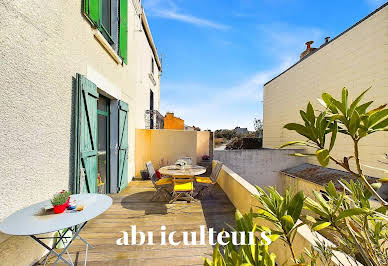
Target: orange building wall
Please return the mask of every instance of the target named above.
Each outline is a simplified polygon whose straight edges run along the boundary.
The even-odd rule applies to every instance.
[[[174,113],[167,113],[164,119],[164,129],[171,129],[180,130],[184,130],[184,120],[183,120],[179,118],[174,116]]]

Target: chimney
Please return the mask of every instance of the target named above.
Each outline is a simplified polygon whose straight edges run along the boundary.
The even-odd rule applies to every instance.
[[[330,36],[324,38],[325,40],[325,41],[320,47],[320,48],[324,46],[329,43]]]
[[[315,42],[313,41],[309,41],[305,43],[306,45],[306,50],[301,53],[300,55],[300,59],[302,59],[304,57],[317,50],[319,48],[314,48],[310,46]]]

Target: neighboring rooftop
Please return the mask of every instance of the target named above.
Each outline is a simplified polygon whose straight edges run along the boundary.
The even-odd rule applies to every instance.
[[[332,180],[337,189],[342,189],[341,185],[338,181],[343,179],[348,181],[352,180],[356,180],[356,178],[347,172],[335,169],[323,167],[311,164],[305,163],[294,167],[280,171],[289,176],[303,179],[323,186],[327,185]],[[376,179],[372,177],[369,177],[369,182],[371,183],[376,181]]]
[[[388,6],[388,2],[387,2],[381,6],[353,25],[338,35],[334,38],[329,41],[328,42],[328,38],[325,43],[315,50],[311,51],[304,56],[298,61],[294,64],[273,78],[264,84],[264,86],[268,84],[277,78],[291,69],[297,65],[301,62],[315,53],[319,51],[323,48],[337,39],[367,19],[387,6]]]

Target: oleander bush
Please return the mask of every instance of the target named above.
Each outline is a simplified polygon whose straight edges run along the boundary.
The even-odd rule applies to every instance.
[[[305,265],[334,265],[333,260],[341,261],[336,257],[337,251],[344,253],[348,262],[358,262],[367,266],[388,265],[388,218],[387,214],[388,204],[377,192],[383,182],[387,182],[384,177],[371,185],[363,171],[363,166],[360,161],[359,141],[377,132],[388,132],[388,110],[385,104],[371,109],[373,101],[361,102],[369,88],[350,102],[348,90],[344,87],[341,99],[337,99],[327,93],[322,93],[322,98],[317,100],[323,105],[323,110],[316,110],[310,102],[305,110],[300,110],[300,115],[303,123],[290,123],[284,126],[286,129],[295,131],[305,139],[288,142],[280,147],[302,145],[314,150],[314,153],[294,154],[296,156],[315,156],[321,165],[326,168],[330,161],[340,166],[354,177],[353,181],[340,180],[342,188],[338,191],[332,182],[326,185],[324,191],[313,191],[314,198],[306,198],[302,192],[292,193],[288,189],[284,195],[280,195],[275,188],[270,187],[265,190],[258,187],[258,194],[257,198],[261,205],[256,213],[244,217],[245,222],[254,225],[248,230],[258,230],[259,226],[253,222],[261,222],[257,218],[264,219],[272,224],[271,235],[273,242],[278,238],[286,243],[291,253],[290,264]],[[206,265],[265,265],[263,256],[256,260],[244,259],[254,247],[244,246],[238,247],[230,246],[222,248],[218,246],[214,249],[213,262],[205,262]],[[333,245],[318,240],[310,247],[306,247],[304,253],[297,255],[294,249],[294,240],[297,228],[306,224],[315,233],[321,231],[333,241]],[[332,151],[335,146],[337,134],[345,134],[353,143],[353,153],[345,155],[341,158],[336,158]],[[302,215],[301,208],[306,210],[306,214]],[[370,204],[371,200],[375,201],[379,204]],[[354,161],[354,166],[349,162]],[[260,250],[260,244],[256,249]]]

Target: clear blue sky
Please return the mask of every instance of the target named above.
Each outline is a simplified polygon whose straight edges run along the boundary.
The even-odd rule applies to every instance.
[[[159,53],[163,59],[163,73],[161,83],[161,112],[171,111],[185,120],[185,124],[198,126],[202,129],[210,129],[233,128],[237,126],[253,129],[253,119],[257,117],[262,118],[262,90],[263,84],[297,61],[305,47],[304,43],[309,40],[315,40],[314,47],[320,46],[326,36],[334,37],[386,2],[385,0],[300,1],[294,0],[144,0],[143,4]]]

